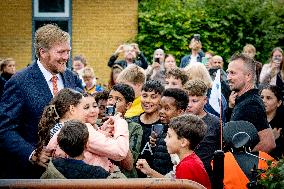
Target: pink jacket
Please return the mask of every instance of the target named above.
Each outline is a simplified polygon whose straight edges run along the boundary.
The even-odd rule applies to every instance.
[[[108,137],[104,134],[98,130],[95,130],[93,126],[89,124],[87,124],[88,129],[89,133],[89,137],[86,149],[84,151],[84,161],[89,164],[103,167],[105,170],[110,171],[112,164],[109,159],[113,160],[118,161],[125,159],[129,149],[129,137],[128,124],[124,119],[120,118],[115,118],[114,125],[114,137]],[[67,155],[62,151],[58,145],[57,140],[58,131],[51,139],[47,145],[47,149],[56,149],[52,157],[66,157]]]

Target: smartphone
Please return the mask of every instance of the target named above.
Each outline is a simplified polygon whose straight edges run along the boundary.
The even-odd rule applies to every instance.
[[[108,116],[114,116],[115,114],[115,106],[106,106],[105,115]]]
[[[153,124],[152,127],[151,131],[151,135],[154,139],[155,135],[154,134],[156,134],[156,136],[157,136],[163,133],[164,125],[162,124]]]
[[[271,60],[275,63],[275,65],[279,67],[281,63],[281,58],[277,57],[275,57]]]
[[[160,63],[160,59],[159,58],[155,58],[154,61],[155,62]]]
[[[197,41],[200,41],[200,34],[194,34],[193,38]]]

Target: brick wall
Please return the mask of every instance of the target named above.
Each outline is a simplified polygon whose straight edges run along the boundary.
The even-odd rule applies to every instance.
[[[1,22],[0,31],[0,58],[10,57],[15,59],[17,64],[17,69],[21,69],[31,62],[32,44],[32,13],[31,9],[32,5],[32,0],[20,0],[22,1],[14,0],[7,0],[1,1],[0,8],[0,24]]]
[[[116,49],[119,45],[125,42],[130,41],[134,38],[137,32],[138,4],[138,0],[72,0],[72,55],[84,54],[90,66],[94,67],[97,77],[100,77],[100,82],[107,83],[109,76],[110,69],[107,66],[107,62],[109,57]],[[31,62],[32,46],[32,0],[6,0],[0,4],[0,21],[1,25],[0,30],[0,57],[12,57],[17,61],[17,70],[24,68],[27,64]]]
[[[95,70],[96,76],[100,78],[100,82],[105,83],[108,81],[110,70],[107,66],[107,63],[110,56],[116,49],[121,44],[134,38],[137,32],[138,6],[138,0],[83,0],[81,1],[73,1],[73,10],[72,14],[73,18],[72,29],[73,42],[72,47],[73,56],[79,54],[85,55],[88,62]]]

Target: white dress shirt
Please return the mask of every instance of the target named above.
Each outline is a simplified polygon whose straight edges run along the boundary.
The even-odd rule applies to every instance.
[[[53,96],[54,96],[53,91],[53,85],[51,79],[54,76],[47,70],[46,69],[42,64],[42,62],[41,64],[38,58],[37,63],[46,81]],[[58,78],[57,82],[58,92],[62,89],[64,88],[63,79],[61,75],[60,74],[56,74],[57,78]]]

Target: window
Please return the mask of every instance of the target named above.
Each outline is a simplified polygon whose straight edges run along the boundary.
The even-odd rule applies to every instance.
[[[34,38],[35,32],[38,28],[46,24],[53,23],[57,24],[61,29],[69,33],[72,40],[72,31],[71,4],[71,0],[33,0],[33,7],[32,28],[32,33],[33,37],[32,38],[34,43]],[[35,58],[35,52],[33,46],[32,48],[32,56],[34,60]],[[69,59],[68,66],[69,67],[71,66],[71,62]],[[71,54],[70,54],[70,60],[71,58]]]
[[[34,17],[69,17],[69,0],[34,0]]]

